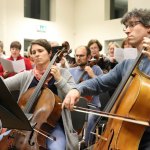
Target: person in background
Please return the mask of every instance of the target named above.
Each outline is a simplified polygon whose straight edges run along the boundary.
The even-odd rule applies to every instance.
[[[150,9],[133,9],[125,14],[121,20],[121,22],[124,26],[124,31],[126,34],[130,45],[131,43],[132,47],[136,47],[140,54],[141,52],[144,54],[140,63],[137,67],[138,67],[140,71],[149,76],[150,76],[150,23]],[[75,103],[79,100],[80,96],[92,95],[96,95],[102,92],[111,90],[112,89],[116,89],[119,84],[124,78],[127,74],[135,62],[135,60],[133,59],[128,59],[116,65],[113,69],[109,71],[109,73],[97,77],[83,82],[79,84],[73,89],[69,91],[64,100],[62,106],[62,108],[66,107],[67,108],[71,110],[72,110]],[[139,140],[140,142],[137,149],[142,150],[149,150],[150,148],[150,127],[148,126],[149,127],[145,127],[144,134],[142,134]],[[141,109],[137,110],[136,115],[141,114]],[[141,101],[141,106],[140,106],[142,109],[144,102],[144,97],[143,100],[143,104]],[[132,129],[130,129],[131,131],[131,135],[135,133],[132,133]],[[137,139],[137,134],[135,134],[135,139],[136,137]],[[133,139],[127,139],[129,140],[127,141],[131,140]],[[148,92],[150,89],[147,89]],[[142,49],[146,49],[146,51],[144,50]],[[150,110],[145,110],[148,111]]]
[[[38,84],[43,75],[47,69],[48,66],[51,61],[50,57],[52,56],[52,51],[51,47],[49,43],[46,39],[38,39],[36,40],[31,42],[30,49],[32,56],[34,60],[35,66],[32,70],[26,70],[15,75],[15,76],[4,79],[4,82],[10,91],[15,90],[20,90],[20,93],[19,98],[24,93],[28,91],[28,89],[38,86]],[[45,144],[47,150],[63,150],[74,149],[78,150],[78,141],[77,136],[75,132],[73,132],[72,123],[70,116],[70,111],[66,110],[62,110],[61,115],[59,120],[53,128],[51,125],[49,127],[47,123],[46,129],[51,136],[56,138],[56,140],[53,140],[47,139]],[[60,68],[55,65],[52,65],[50,69],[50,73],[49,73],[43,86],[45,86],[54,94],[58,96],[62,99],[66,96],[65,95],[75,84],[74,80],[69,71],[65,68]],[[51,97],[50,96],[47,100],[52,101]],[[58,113],[55,117],[59,117]],[[47,94],[45,97],[49,94],[45,93]],[[34,115],[34,110],[33,113]],[[50,111],[49,114],[51,113]],[[53,123],[53,118],[52,121]],[[41,122],[43,121],[42,119]],[[32,145],[31,148],[32,150]]]
[[[50,41],[49,43],[51,47],[54,47],[59,46],[59,43],[56,41]]]
[[[114,52],[115,48],[120,48],[119,44],[116,42],[110,42],[108,45],[108,56],[107,56],[110,62],[109,63],[109,70],[113,69],[116,65],[117,63],[118,65],[118,63],[115,58],[114,56]]]
[[[28,46],[27,51],[24,55],[24,57],[28,58],[30,61],[32,68],[34,68],[35,64],[34,63],[34,59],[33,61],[32,55],[30,51],[30,46]]]
[[[133,45],[129,44],[128,38],[125,38],[122,43],[121,46],[121,48],[132,48],[132,46]]]
[[[26,70],[28,70],[32,69],[32,67],[29,59],[21,56],[20,54],[21,48],[21,43],[18,41],[13,41],[10,45],[10,49],[11,55],[8,59],[7,57],[7,60],[15,61],[23,59],[25,63]],[[2,65],[0,65],[0,76],[2,76],[4,78],[10,77],[15,75],[17,73],[13,72],[8,72],[8,71],[3,69]]]
[[[66,50],[66,52],[63,58],[60,63],[61,63],[61,66],[64,67],[68,68],[76,66],[75,65],[75,58],[71,56],[72,50],[71,48],[70,50],[70,45],[68,41],[64,41],[62,44],[62,48],[65,48]]]
[[[102,75],[103,73],[103,72],[99,66],[91,64],[93,63],[89,61],[91,57],[91,53],[90,49],[86,46],[80,46],[75,49],[75,53],[76,65],[78,66],[70,68],[69,70],[74,78],[74,79],[76,83],[77,84],[81,82],[89,79],[94,78],[99,75]],[[86,148],[89,144],[89,143],[91,144],[93,139],[89,138],[91,137],[91,131],[98,117],[94,115],[90,114],[88,115],[87,126],[85,130],[85,138],[84,136],[85,142],[85,146]],[[99,110],[100,110],[101,105],[100,102],[99,95],[95,96],[86,98],[89,100],[88,107],[92,109]],[[91,105],[93,106],[90,106]]]
[[[51,45],[52,51],[52,55],[51,60],[57,52],[62,50],[62,45],[61,47],[57,41],[50,41],[49,44]],[[61,60],[57,60],[56,65],[57,63],[57,66],[65,68],[65,62],[62,56]]]
[[[90,50],[91,50],[91,58],[95,58],[97,60],[97,64],[103,71],[103,73],[107,73],[109,70],[109,59],[103,55],[101,54],[100,53],[101,49],[102,51],[102,46],[100,42],[96,39],[91,39],[88,43],[88,45],[87,45]]]
[[[0,41],[0,57],[3,58],[7,58],[5,54],[5,51],[3,49],[4,45],[3,47],[3,43],[4,42]]]
[[[70,49],[70,45],[68,41],[64,41],[62,44],[62,49],[66,51],[63,56],[61,60],[60,61],[60,66],[64,68],[69,68],[70,66],[69,61],[71,57],[69,56],[69,52],[70,54],[72,50]]]

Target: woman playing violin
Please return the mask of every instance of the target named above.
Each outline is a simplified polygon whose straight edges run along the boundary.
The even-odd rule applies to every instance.
[[[126,13],[123,17],[121,21],[121,22],[125,27],[124,26],[124,31],[128,37],[129,43],[130,44],[138,49],[138,50],[140,54],[141,50],[145,48],[148,51],[144,51],[145,57],[143,57],[139,65],[140,72],[141,71],[145,73],[145,74],[150,75],[150,39],[148,38],[150,35],[150,10],[148,9],[135,9],[131,11]],[[108,73],[102,76],[99,76],[90,80],[83,82],[76,86],[76,88],[71,90],[64,99],[62,107],[65,107],[69,109],[73,109],[74,104],[79,100],[80,95],[84,96],[88,94],[93,95],[100,94],[98,93],[103,92],[114,89],[118,86],[121,81],[134,62],[134,60],[126,60],[121,63],[115,66],[115,68],[113,69]],[[138,149],[143,150],[149,150],[150,148],[150,128],[148,127],[145,131],[142,138],[140,143]]]
[[[52,54],[51,46],[49,44],[47,40],[43,39],[39,39],[34,41],[32,41],[30,46],[31,46],[30,50],[35,64],[35,66],[33,70],[27,71],[22,72],[12,77],[5,79],[4,80],[5,84],[6,84],[10,91],[16,90],[20,90],[20,96],[30,88],[36,86],[40,80],[50,62],[50,58]],[[49,76],[46,81],[45,84],[53,93],[57,95],[62,99],[68,91],[70,88],[74,86],[74,81],[70,73],[66,69],[62,68],[58,68],[57,66],[53,65],[52,66],[50,70]],[[67,132],[66,128],[70,128],[65,126],[64,127],[64,122],[63,118],[66,116],[62,116],[62,119],[59,119],[59,120],[54,128],[50,131],[49,132],[52,136],[56,138],[56,141],[54,141],[47,139],[46,143],[47,147],[46,149],[59,150],[63,150],[68,149],[69,146],[72,147],[72,144],[71,146],[66,144],[66,140],[69,136],[66,134],[73,134],[68,132]],[[73,139],[74,144],[79,144]],[[71,118],[67,118],[70,119],[67,121],[71,121]],[[66,112],[69,113],[69,111]],[[73,135],[75,135],[74,132]],[[68,144],[70,144],[69,141]],[[79,145],[74,145],[77,146]]]

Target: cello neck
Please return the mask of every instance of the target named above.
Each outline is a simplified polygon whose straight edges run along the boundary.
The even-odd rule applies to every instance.
[[[56,54],[55,54],[53,58],[49,64],[46,70],[41,78],[38,83],[36,87],[35,88],[34,92],[30,97],[26,105],[26,106],[23,111],[26,113],[29,113],[31,110],[33,105],[41,93],[41,90],[48,76],[51,69],[51,66],[55,63],[57,59],[61,59],[58,57],[62,57],[62,56],[65,51],[65,49],[60,52],[59,50]]]

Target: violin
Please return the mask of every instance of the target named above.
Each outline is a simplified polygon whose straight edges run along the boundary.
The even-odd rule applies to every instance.
[[[11,132],[0,141],[0,146],[2,150],[10,149],[27,150],[46,150],[46,139],[48,139],[53,141],[57,140],[53,136],[49,135],[49,133],[55,126],[59,119],[61,115],[61,106],[57,103],[61,103],[61,99],[45,86],[43,86],[49,74],[51,67],[55,62],[57,58],[60,59],[60,58],[63,54],[65,52],[65,48],[64,50],[57,52],[54,56],[52,60],[49,64],[44,74],[35,88],[31,88],[26,91],[21,97],[19,100],[18,104],[22,109],[24,113],[31,114],[29,119],[30,123],[33,128],[33,130],[31,131],[27,131],[11,130]]]
[[[76,84],[78,84],[82,82],[83,80],[84,82],[83,78],[86,73],[85,69],[81,74],[76,82]],[[94,67],[92,66],[96,65],[95,60],[96,59],[90,59],[92,60],[89,60],[86,66]],[[86,99],[90,102],[92,100],[92,96],[85,96]]]

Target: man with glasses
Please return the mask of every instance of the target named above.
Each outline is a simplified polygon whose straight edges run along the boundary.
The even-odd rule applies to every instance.
[[[145,54],[140,63],[138,66],[139,70],[144,73],[150,76],[150,38],[149,40],[150,32],[150,10],[148,9],[135,9],[131,11],[126,13],[123,17],[121,21],[121,23],[125,25],[124,31],[126,34],[129,42],[133,47],[137,48],[139,53],[143,52]],[[99,94],[100,92],[104,92],[113,89],[117,88],[117,87],[122,80],[123,78],[128,72],[133,65],[135,60],[124,60],[123,62],[115,66],[114,70],[113,68],[109,73],[102,75],[104,76],[99,76],[90,80],[88,80],[76,86],[76,88],[71,90],[64,99],[62,107],[65,107],[71,110],[73,109],[74,104],[78,101],[80,96],[84,96],[88,94],[93,95]],[[149,150],[150,148],[150,129],[148,126],[145,131],[143,135],[139,145],[138,144],[138,149],[141,150]],[[139,109],[139,114],[141,113]],[[133,139],[128,139],[129,141]],[[142,105],[141,103],[141,107],[142,109]],[[125,145],[125,149],[127,145]],[[149,88],[148,91],[146,92],[149,92]],[[129,148],[132,149],[132,147]],[[135,137],[137,136],[136,134]]]
[[[103,74],[103,72],[99,66],[92,64],[91,57],[91,52],[89,48],[85,46],[79,46],[79,47],[75,49],[75,58],[77,67],[70,68],[69,70],[73,77],[76,83],[77,84],[81,82],[89,79],[94,78],[99,75]],[[84,145],[84,143],[83,142],[85,142],[85,148],[86,147],[93,142],[93,140],[90,132],[91,132],[92,129],[94,124],[98,117],[90,114],[89,116],[88,114],[87,127],[85,127],[85,137],[83,134],[83,140],[84,140],[81,144],[82,144],[81,147],[83,147]],[[92,109],[100,110],[101,105],[100,103],[99,94],[95,95],[97,96],[89,97],[85,97],[88,99],[89,103],[88,102],[88,107]],[[85,120],[86,122],[86,119]]]

